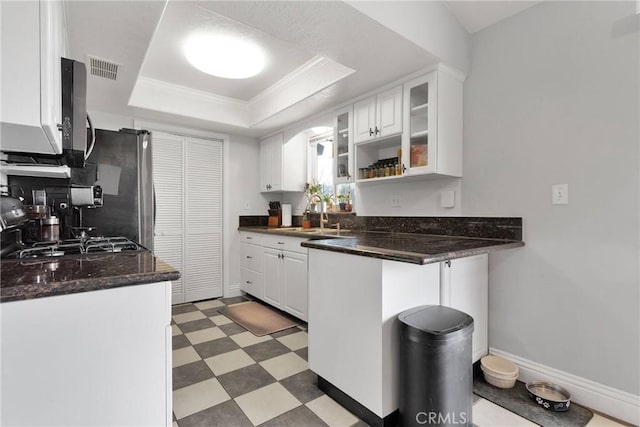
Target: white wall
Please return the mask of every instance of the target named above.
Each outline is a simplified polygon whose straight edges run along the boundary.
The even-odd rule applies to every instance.
[[[470,51],[470,36],[447,7],[440,2],[434,1],[363,1],[359,0],[347,2],[353,7],[406,38],[436,56],[442,61],[462,71],[465,75],[469,73]]]
[[[362,216],[457,216],[461,214],[461,192],[462,186],[460,178],[439,178],[437,179],[395,182],[380,184],[360,184],[356,191],[355,211]],[[455,206],[451,208],[440,208],[441,191],[455,191]],[[391,198],[400,196],[401,207],[392,207]]]
[[[223,172],[224,190],[223,204],[224,208],[224,233],[225,237],[224,248],[224,290],[225,296],[239,295],[240,273],[240,255],[241,249],[237,231],[240,215],[267,215],[268,201],[258,190],[260,185],[259,166],[259,146],[256,139],[248,137],[230,135],[229,142],[225,148]],[[248,201],[249,208],[245,210],[245,205]]]
[[[119,115],[98,111],[93,110],[88,112],[94,128],[99,129],[112,130],[116,131],[122,128],[134,128],[134,119],[131,117]]]
[[[640,361],[639,194],[639,37],[634,2],[545,2],[473,35],[472,42],[472,71],[465,83],[463,214],[523,216],[526,247],[497,253],[490,256],[490,346],[532,361],[640,396]],[[569,183],[569,205],[551,205],[551,184]]]

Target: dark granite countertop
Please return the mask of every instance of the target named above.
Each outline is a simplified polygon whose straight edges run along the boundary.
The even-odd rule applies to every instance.
[[[305,229],[301,227],[279,227],[279,228],[263,226],[241,226],[237,228],[240,231],[254,232],[264,234],[300,237],[310,239],[336,238],[338,237],[342,238],[355,236],[350,230],[340,230],[328,228],[323,229],[316,227]]]
[[[2,260],[0,264],[1,273],[0,282],[0,303],[62,295],[156,282],[176,280],[181,274],[173,267],[157,258],[147,251],[117,253],[74,255],[33,259],[11,260]]]
[[[426,264],[492,252],[496,250],[506,249],[524,246],[524,242],[517,240],[491,239],[484,238],[448,236],[413,233],[379,232],[355,232],[351,231],[350,238],[337,238],[305,241],[301,245],[305,247],[326,250],[343,253],[418,264]]]
[[[261,226],[241,226],[237,230],[244,231],[287,236],[304,237],[310,240],[301,243],[303,247],[311,248],[418,264],[426,264],[491,252],[498,250],[524,246],[524,242],[518,240],[491,238],[465,237],[445,235],[435,235],[420,233],[386,232],[355,230],[341,230],[312,228],[305,231],[298,228],[272,228]]]

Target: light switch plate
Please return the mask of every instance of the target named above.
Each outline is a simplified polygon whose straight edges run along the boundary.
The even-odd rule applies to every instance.
[[[451,190],[446,190],[448,191],[442,191],[441,194],[441,199],[440,203],[442,208],[453,208],[455,205],[455,191]]]
[[[563,204],[568,204],[568,184],[553,184],[552,187],[552,204],[556,205]]]

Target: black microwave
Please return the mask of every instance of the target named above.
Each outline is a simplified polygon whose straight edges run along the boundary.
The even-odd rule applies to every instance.
[[[87,151],[87,118],[86,99],[87,77],[85,63],[61,57],[61,83],[62,115],[60,129],[62,133],[62,163],[72,168],[83,168],[85,164],[85,155]]]

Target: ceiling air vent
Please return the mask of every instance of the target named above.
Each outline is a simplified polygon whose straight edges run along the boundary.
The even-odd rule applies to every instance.
[[[90,74],[94,76],[100,77],[112,80],[116,80],[118,71],[120,65],[115,63],[94,57],[89,56],[90,64]]]

